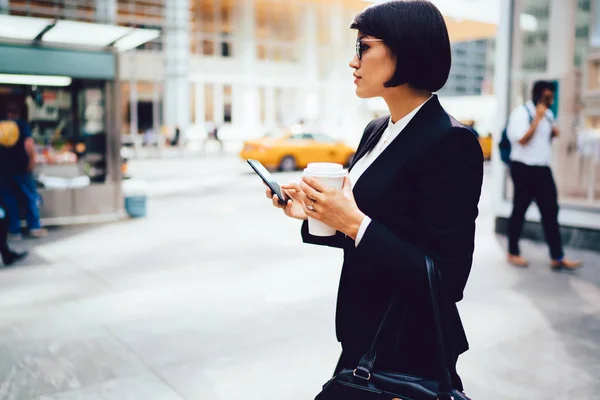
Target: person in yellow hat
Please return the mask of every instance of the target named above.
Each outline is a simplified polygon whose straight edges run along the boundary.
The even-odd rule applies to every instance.
[[[9,104],[7,108],[6,119],[14,124],[3,124],[3,133],[0,142],[0,196],[4,203],[4,209],[8,218],[8,234],[11,239],[21,239],[21,231],[18,198],[23,195],[26,199],[27,215],[27,223],[31,237],[43,237],[47,235],[47,230],[41,227],[38,205],[39,197],[36,187],[36,183],[32,173],[35,166],[35,147],[28,122],[21,117],[21,108],[15,104]],[[18,128],[18,139],[14,141],[15,136],[14,129],[15,123]]]

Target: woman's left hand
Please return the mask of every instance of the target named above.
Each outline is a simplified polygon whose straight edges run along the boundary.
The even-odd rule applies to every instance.
[[[343,186],[341,190],[329,188],[321,184],[317,178],[304,176],[300,184],[300,188],[310,200],[304,206],[305,213],[310,217],[320,221],[354,239],[355,239],[361,224],[365,216],[358,207],[354,198],[349,178],[347,174],[344,179]]]

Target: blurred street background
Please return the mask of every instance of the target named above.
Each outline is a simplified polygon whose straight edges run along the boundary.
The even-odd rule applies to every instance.
[[[356,32],[347,29],[354,16],[371,2],[357,0],[0,0],[0,120],[14,104],[30,127],[37,155],[34,172],[42,221],[49,236],[9,241],[15,251],[29,251],[28,257],[8,268],[0,267],[0,400],[224,400],[236,397],[251,400],[311,400],[331,376],[340,351],[334,332],[334,310],[342,257],[338,250],[301,244],[299,223],[287,219],[266,200],[262,183],[244,160],[259,159],[281,184],[298,177],[308,162],[327,161],[348,165],[367,122],[388,112],[382,99],[358,100],[348,64],[355,53]],[[471,349],[458,360],[468,396],[477,399],[528,400],[550,399],[600,400],[600,0],[433,0],[445,17],[452,43],[452,68],[449,80],[438,95],[446,110],[477,133],[486,159],[484,188],[477,227],[475,260],[464,299],[459,305]],[[506,263],[506,229],[512,206],[512,182],[496,150],[510,111],[530,98],[532,83],[541,78],[557,86],[552,108],[562,135],[553,144],[553,169],[559,194],[561,231],[569,258],[584,260],[584,268],[573,273],[552,271],[536,205],[528,211],[522,248],[531,265],[523,270]]]

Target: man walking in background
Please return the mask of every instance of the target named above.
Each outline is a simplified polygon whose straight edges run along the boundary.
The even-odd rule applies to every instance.
[[[554,115],[550,108],[554,102],[555,87],[552,82],[539,81],[534,84],[532,92],[532,100],[516,108],[510,115],[507,132],[511,144],[510,159],[510,171],[514,185],[513,210],[509,223],[509,242],[508,261],[513,265],[524,267],[528,265],[528,261],[520,255],[519,242],[522,231],[526,213],[532,201],[535,201],[540,211],[545,238],[550,250],[552,270],[568,269],[573,270],[578,268],[583,264],[579,261],[571,261],[565,258],[558,220],[559,205],[557,191],[550,166],[551,162],[552,139],[560,135],[554,120]]]
[[[7,119],[16,122],[18,129],[18,140],[11,146],[0,146],[0,192],[8,218],[9,239],[21,239],[21,232],[19,206],[19,197],[25,197],[27,210],[27,222],[30,235],[34,237],[43,237],[47,236],[47,230],[41,227],[38,206],[39,196],[37,192],[35,180],[32,173],[35,166],[35,147],[28,122],[22,118],[20,108],[14,104],[9,104],[7,110]]]

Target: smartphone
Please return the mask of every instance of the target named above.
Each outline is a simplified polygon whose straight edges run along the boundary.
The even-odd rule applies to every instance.
[[[267,170],[259,161],[250,159],[251,160],[247,160],[248,163],[256,173],[270,189],[278,198],[280,204],[285,206],[287,203],[286,199],[280,186],[272,177],[270,173]]]

